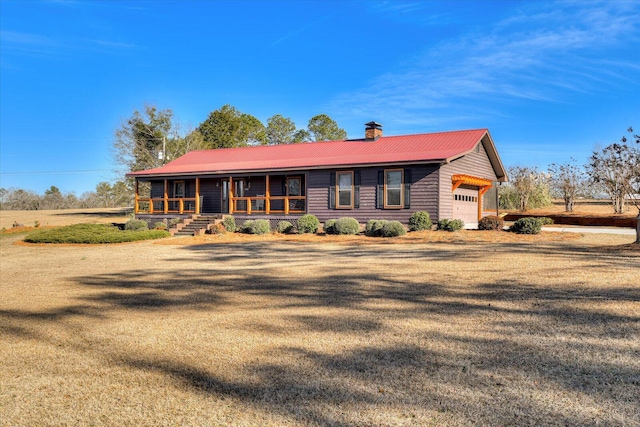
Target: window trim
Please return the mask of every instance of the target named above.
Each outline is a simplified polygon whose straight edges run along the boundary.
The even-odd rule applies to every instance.
[[[384,209],[404,209],[404,169],[398,168],[400,169],[384,169],[384,181],[383,193],[384,201],[383,205]],[[401,179],[400,187],[397,189],[392,187],[391,190],[398,190],[400,193],[400,201],[398,205],[392,205],[388,204],[388,197],[387,178],[387,174],[391,172],[399,172]]]
[[[337,171],[336,174],[335,199],[335,209],[354,209],[354,171]],[[350,205],[341,205],[340,202],[340,178],[339,180],[340,175],[350,175],[351,179],[351,185],[349,190],[350,192]]]

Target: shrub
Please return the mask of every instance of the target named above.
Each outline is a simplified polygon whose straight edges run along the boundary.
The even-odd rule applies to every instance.
[[[406,230],[404,226],[398,221],[387,221],[383,226],[380,232],[383,237],[394,237],[404,235],[406,234]]]
[[[337,221],[337,219],[329,219],[324,223],[323,228],[324,232],[327,234],[337,234],[337,232],[335,228],[335,225]]]
[[[256,235],[266,234],[270,232],[270,225],[268,220],[260,219],[256,220],[248,220],[243,223],[242,228],[242,233],[253,234],[258,234]]]
[[[432,226],[432,221],[431,221],[429,213],[425,211],[415,211],[411,216],[409,220],[409,231],[415,231],[430,230]]]
[[[481,219],[478,223],[478,230],[502,230],[504,226],[504,222],[503,219],[497,216],[486,216]]]
[[[157,230],[166,230],[167,226],[167,224],[163,222],[159,221],[161,222],[156,222],[154,225],[154,229]]]
[[[182,221],[182,219],[180,218],[172,218],[168,220],[168,224],[169,228],[175,227],[176,225]]]
[[[438,230],[450,231],[451,232],[457,231],[463,228],[464,227],[464,223],[462,220],[458,219],[442,219],[438,221],[438,225],[437,226]]]
[[[365,229],[365,235],[371,237],[381,237],[381,231],[386,222],[388,221],[379,219],[372,219],[367,222]]]
[[[225,216],[222,223],[227,232],[235,232],[237,229],[235,219],[233,216],[229,215],[230,216]]]
[[[541,226],[554,224],[554,222],[552,218],[546,217],[540,217],[536,219],[540,222]]]
[[[170,236],[168,232],[163,230],[122,230],[117,226],[106,224],[77,224],[73,225],[38,231],[28,235],[25,239],[26,242],[35,243],[61,243],[88,244],[119,243],[162,238]]]
[[[131,219],[125,223],[125,230],[132,230],[137,231],[144,230],[148,230],[148,226],[147,222],[143,220]]]
[[[360,226],[358,222],[355,218],[349,217],[343,217],[336,220],[335,226],[336,234],[351,235],[357,235],[360,231]]]
[[[292,233],[294,229],[293,225],[291,222],[287,221],[281,221],[277,223],[276,230],[278,233],[287,234]]]
[[[511,226],[509,230],[518,234],[537,234],[541,231],[542,223],[536,218],[527,217],[519,219]]]
[[[320,224],[318,219],[315,215],[309,214],[305,214],[298,219],[298,226],[297,226],[299,233],[303,234],[312,233],[316,233],[318,229]]]

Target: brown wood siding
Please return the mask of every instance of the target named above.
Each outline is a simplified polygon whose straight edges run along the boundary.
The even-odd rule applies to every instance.
[[[486,152],[482,143],[480,143],[478,149],[464,156],[444,165],[440,168],[439,187],[439,201],[440,211],[437,219],[450,219],[453,215],[453,205],[452,176],[455,174],[466,174],[495,181],[497,178]]]
[[[356,209],[329,209],[329,197],[330,175],[334,174],[336,170],[311,171],[308,175],[308,212],[315,215],[323,222],[329,219],[343,217],[353,217],[363,224],[370,219],[377,219],[396,220],[406,223],[414,211],[427,211],[433,217],[437,216],[438,210],[438,178],[437,165],[416,165],[404,167],[412,170],[411,197],[411,205],[409,209],[376,209],[376,203],[378,179],[378,171],[386,169],[381,167],[345,169],[355,171],[359,170],[361,174],[360,197],[360,207]]]

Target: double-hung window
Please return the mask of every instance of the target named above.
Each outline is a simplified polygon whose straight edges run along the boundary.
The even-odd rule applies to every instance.
[[[353,171],[347,171],[343,172],[336,172],[336,209],[353,209],[353,200],[354,190],[353,192],[354,176]]]
[[[404,206],[403,197],[403,181],[404,169],[392,169],[384,171],[384,208],[395,208],[400,209]]]

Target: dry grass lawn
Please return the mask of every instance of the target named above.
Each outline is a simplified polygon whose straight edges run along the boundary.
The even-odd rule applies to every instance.
[[[251,237],[208,236],[114,245],[17,245],[22,236],[11,235],[0,238],[0,426],[84,425],[329,426],[603,425],[640,426],[640,252],[629,247],[635,236],[546,234],[535,236],[466,231],[459,233],[429,232],[408,235],[405,239]]]

